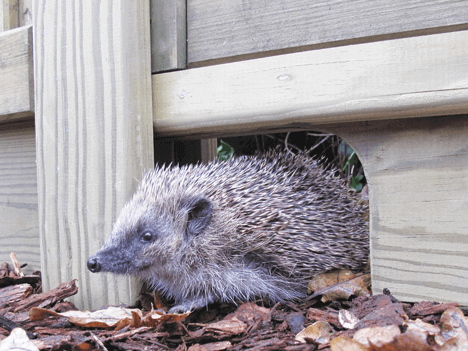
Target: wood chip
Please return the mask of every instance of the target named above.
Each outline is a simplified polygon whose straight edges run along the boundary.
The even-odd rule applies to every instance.
[[[459,306],[458,303],[441,303],[439,304],[435,302],[425,301],[415,304],[409,311],[408,316],[425,316],[433,314],[442,313],[446,310],[451,307],[455,307]]]
[[[11,252],[10,254],[10,258],[13,264],[14,270],[17,276],[21,277],[25,276],[24,275],[21,268],[19,263],[14,252]]]
[[[317,321],[325,321],[337,327],[341,327],[341,324],[338,317],[338,312],[330,311],[326,311],[314,308],[308,308],[306,317],[308,320]]]
[[[17,303],[15,309],[14,307],[13,312],[19,312],[26,311],[33,307],[40,307],[45,308],[49,307],[53,305],[57,302],[71,296],[76,294],[78,292],[78,288],[76,284],[76,279],[69,282],[63,283],[54,289],[48,291],[44,293],[33,295],[26,299]]]
[[[10,305],[22,303],[33,291],[31,285],[27,284],[21,284],[17,285],[14,285],[0,289],[0,309]]]

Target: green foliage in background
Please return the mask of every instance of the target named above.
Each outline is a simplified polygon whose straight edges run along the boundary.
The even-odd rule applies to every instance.
[[[354,150],[341,139],[339,146],[339,151],[344,157],[344,164],[342,168],[344,175],[348,176],[350,180],[350,188],[354,188],[357,192],[361,192],[366,182],[363,172],[362,166]],[[358,170],[356,174],[355,170]]]
[[[333,165],[337,173],[343,178],[348,180],[350,187],[360,193],[366,183],[364,170],[356,153],[345,141],[336,135],[319,132],[298,132],[267,134],[238,137],[228,137],[223,140],[219,140],[217,151],[219,160],[224,161],[230,158],[236,149],[236,155],[252,155],[264,153],[272,149],[283,150],[289,153],[294,153],[303,152],[310,156],[323,161],[326,165],[328,164]]]
[[[220,161],[225,161],[232,157],[234,154],[234,148],[233,148],[228,144],[225,142],[221,140],[220,143],[220,144],[217,149],[218,159]]]
[[[356,190],[357,192],[361,192],[365,184],[361,181],[365,180],[363,175],[359,175],[357,176],[352,176],[350,180],[350,188],[352,188]]]

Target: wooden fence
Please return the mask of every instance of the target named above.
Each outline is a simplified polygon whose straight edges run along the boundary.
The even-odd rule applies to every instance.
[[[90,274],[86,268],[87,257],[101,247],[119,210],[132,193],[143,171],[153,166],[153,145],[157,156],[164,140],[203,138],[290,130],[321,130],[339,134],[353,146],[364,165],[370,192],[371,266],[374,293],[387,287],[401,300],[430,299],[468,303],[468,215],[468,118],[468,4],[462,1],[425,0],[332,2],[328,1],[179,1],[149,0],[125,1],[35,1],[33,9],[23,0],[4,0],[1,14],[0,55],[0,221],[5,229],[0,236],[0,258],[15,250],[20,260],[28,262],[31,270],[42,268],[44,289],[53,288],[61,282],[77,278],[80,290],[74,302],[81,307],[96,308],[104,304],[130,302],[137,292],[137,284],[130,279]],[[213,140],[205,142],[212,150]]]

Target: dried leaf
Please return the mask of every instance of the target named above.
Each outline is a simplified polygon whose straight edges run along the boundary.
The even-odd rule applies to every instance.
[[[354,329],[359,322],[359,319],[351,312],[347,310],[340,310],[338,316],[339,321],[342,327],[346,329]]]
[[[410,320],[406,321],[404,325],[408,326],[407,327],[406,334],[412,334],[416,338],[420,339],[423,342],[427,343],[427,338],[429,335],[432,336],[435,341],[439,346],[445,343],[445,339],[441,335],[441,330],[439,326],[430,324],[422,321],[419,319],[415,320]]]
[[[195,344],[191,346],[188,349],[188,351],[209,351],[206,348],[199,344]]]
[[[76,345],[75,348],[76,351],[92,351],[94,349],[93,345],[87,342],[83,342],[83,343]]]
[[[113,328],[119,330],[127,326],[134,328],[145,326],[153,327],[164,322],[168,321],[172,322],[180,320],[186,317],[190,313],[182,314],[165,314],[156,310],[149,313],[143,318],[142,312],[138,309],[127,309],[119,307],[115,307],[111,306],[104,310],[100,310],[92,312],[86,311],[69,311],[62,313],[57,313],[53,311],[36,307],[31,309],[29,313],[31,321],[39,320],[51,315],[65,317],[73,324],[84,327],[103,328]]]
[[[162,312],[158,311],[151,311],[153,312],[147,314],[142,320],[142,324],[138,326],[135,326],[135,328],[140,326],[153,327],[163,323],[174,322],[180,321],[187,317],[190,313],[191,312],[187,312],[182,314],[166,314]]]
[[[445,342],[439,349],[439,351],[466,351],[468,350],[468,346],[465,342],[461,342],[460,340],[455,337],[453,337]]]
[[[456,344],[452,339],[451,344],[468,345],[468,320],[460,309],[456,307],[451,307],[442,314],[440,322],[441,328],[441,334],[447,341],[454,338],[458,341]]]
[[[270,309],[263,307],[259,306],[253,302],[248,302],[250,303],[245,303],[241,305],[233,312],[227,315],[224,319],[226,320],[236,318],[240,320],[245,322],[253,320],[256,320],[260,318],[265,318],[270,313]]]
[[[232,344],[232,343],[228,341],[221,341],[219,342],[209,343],[201,345],[199,344],[193,345],[187,350],[192,351],[200,350],[213,351],[220,351],[225,350],[233,345]]]
[[[203,327],[203,328],[191,333],[191,337],[200,337],[206,332],[211,332],[220,335],[224,336],[237,335],[246,332],[248,325],[245,323],[237,319],[237,317],[233,317],[232,319],[227,319],[212,323],[208,324],[198,323],[191,323],[191,325]]]
[[[42,319],[49,315],[66,317],[72,323],[84,327],[108,328],[116,326],[124,320],[128,326],[133,319],[132,314],[133,310],[116,307],[111,306],[104,310],[100,310],[92,312],[86,311],[69,311],[62,313],[58,313],[50,310],[39,308],[32,308],[29,313],[31,321]],[[140,313],[141,315],[141,311],[137,310]]]
[[[247,330],[247,324],[241,321],[234,317],[233,319],[227,320],[223,320],[218,322],[212,323],[205,325],[205,329],[208,331],[212,331],[217,333],[221,333],[235,335],[243,333]]]
[[[369,351],[402,351],[400,350],[409,351],[433,351],[434,349],[427,344],[418,339],[418,337],[412,334],[405,333],[397,336],[390,342],[385,344],[386,345],[378,346],[372,345]]]
[[[331,351],[366,351],[370,350],[368,348],[357,341],[347,337],[343,336],[338,336],[340,337],[337,337],[332,340],[330,345]]]
[[[4,351],[8,350],[13,351],[40,351],[28,337],[26,331],[20,328],[16,328],[12,330],[10,335],[6,338],[0,342],[0,351]]]
[[[308,294],[314,291],[314,295],[322,295],[322,302],[332,301],[340,299],[348,299],[351,295],[360,296],[364,295],[366,296],[370,295],[368,288],[370,284],[370,274],[355,274],[348,270],[339,270],[317,275],[309,283],[307,287],[308,289]]]
[[[321,322],[319,321],[309,326],[297,334],[295,339],[303,343],[306,343],[306,339],[310,339],[317,343],[322,344],[328,344],[330,341],[331,327],[329,323],[325,322]]]
[[[307,293],[310,294],[331,286],[338,283],[352,279],[357,275],[348,270],[335,270],[330,272],[319,274],[313,277],[310,281],[307,286],[308,290]]]
[[[372,344],[377,346],[381,346],[391,342],[393,339],[401,333],[399,327],[396,325],[389,325],[384,327],[376,327],[364,328],[357,331],[354,335],[353,339],[368,347]]]

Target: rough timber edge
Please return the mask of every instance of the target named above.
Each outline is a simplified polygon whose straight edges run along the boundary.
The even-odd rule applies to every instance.
[[[39,226],[43,290],[51,289],[63,282],[78,278],[80,293],[71,299],[80,308],[94,309],[110,304],[133,303],[138,295],[138,286],[133,278],[93,275],[86,267],[86,259],[99,249],[111,229],[120,209],[133,193],[143,172],[154,167],[153,146],[149,0],[126,1],[120,0],[96,2],[70,2],[58,0],[34,0],[34,23],[35,115]]]
[[[22,27],[13,29],[0,33],[0,60],[2,64],[0,68],[0,82],[2,82],[2,87],[0,87],[0,123],[9,123],[28,119],[33,121],[34,115],[34,89],[32,39],[32,25]]]
[[[377,41],[452,31],[464,26],[467,30],[466,2],[457,0],[420,0],[406,1],[402,0],[390,1],[380,0],[370,1],[364,0],[331,2],[327,0],[294,0],[286,2],[282,0],[256,1],[234,0],[223,2],[212,0],[192,0],[187,3],[188,40],[189,44],[188,57],[189,67],[205,65],[228,60],[244,60],[248,57],[268,57],[274,52],[294,52],[353,43]]]
[[[339,47],[289,54],[153,75],[153,104],[155,136],[162,138],[193,138],[248,134],[265,131],[302,129],[306,126],[348,122],[463,114],[468,112],[468,73],[467,48],[468,31],[461,31]]]

